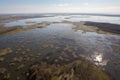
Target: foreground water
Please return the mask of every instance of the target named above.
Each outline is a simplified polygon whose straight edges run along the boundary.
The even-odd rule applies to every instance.
[[[37,63],[43,62],[52,63],[59,63],[59,64],[71,61],[73,61],[82,57],[88,60],[101,69],[106,71],[110,76],[116,80],[120,80],[120,55],[120,37],[119,35],[105,34],[99,34],[95,32],[85,32],[81,30],[75,30],[73,29],[74,25],[69,23],[54,23],[44,28],[37,28],[23,32],[18,33],[14,34],[10,34],[2,36],[0,36],[0,49],[6,48],[10,48],[14,51],[12,53],[5,56],[2,56],[6,59],[2,62],[0,62],[0,67],[5,67],[9,69],[13,74],[12,75],[16,76],[21,75],[21,71],[17,71],[19,73],[16,73],[16,69],[19,65],[24,64],[25,64],[25,68],[22,70],[26,70],[27,67],[31,65]],[[33,19],[21,20],[14,22],[7,23],[7,25],[11,25],[12,26],[17,24],[18,26],[18,23],[24,25],[26,21],[34,21],[38,22],[42,20],[43,21],[47,19],[49,21],[61,21],[64,19],[58,18],[63,16],[58,16],[60,17],[49,18]],[[15,66],[9,66],[12,65],[15,58],[21,58],[22,56],[22,61],[18,63],[16,63],[17,65]],[[113,22],[111,19],[110,23],[111,22],[119,24],[120,23],[119,21],[115,19]],[[109,21],[107,20],[104,21],[102,17],[101,18],[103,22],[105,22]],[[65,59],[64,57],[62,61],[61,55],[64,55]],[[71,20],[75,20],[76,22],[77,18],[75,19],[70,19],[71,22]],[[28,61],[26,60],[23,59],[28,59]],[[24,77],[23,80],[25,79]]]

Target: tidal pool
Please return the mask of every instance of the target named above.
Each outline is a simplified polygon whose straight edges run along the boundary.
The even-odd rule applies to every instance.
[[[73,29],[74,25],[70,23],[54,23],[44,28],[37,28],[23,32],[15,33],[16,34],[11,34],[0,36],[0,49],[8,48],[12,49],[12,53],[9,54],[4,56],[0,56],[2,58],[4,58],[4,60],[0,62],[0,67],[4,67],[8,69],[9,72],[10,70],[11,76],[11,80],[15,79],[19,74],[19,77],[22,77],[22,80],[26,80],[26,78],[21,74],[23,69],[25,72],[31,64],[39,63],[44,62],[49,64],[58,63],[60,64],[70,62],[72,61],[81,59],[81,57],[86,59],[96,66],[103,70],[111,76],[111,78],[115,79],[116,80],[120,80],[120,54],[120,37],[119,35],[105,34],[99,34],[95,32],[85,32],[81,30],[75,30]],[[22,23],[24,23],[28,21],[34,21],[38,22],[41,20],[43,21],[47,19],[53,21],[58,21],[67,20],[63,17],[64,18],[59,18],[62,16],[57,16],[59,17],[54,17],[54,19],[49,18],[33,19],[21,20],[14,22],[7,23],[7,25],[12,25],[10,26],[18,25],[19,21],[22,25],[26,26]],[[70,20],[75,20],[72,18],[70,18]],[[115,24],[117,22],[116,20]]]

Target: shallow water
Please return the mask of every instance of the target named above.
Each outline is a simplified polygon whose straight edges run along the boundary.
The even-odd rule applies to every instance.
[[[83,21],[87,21],[100,22],[107,23],[120,24],[120,17],[105,16],[100,16],[86,15],[73,15],[65,16],[61,16],[57,15],[59,16],[48,17],[38,18],[27,19],[19,20],[12,22],[5,23],[5,24],[7,27],[14,26],[18,26],[19,25],[24,26],[29,25],[25,22],[31,22],[40,23],[45,21],[52,22],[56,22],[69,21],[76,22]]]
[[[119,53],[120,47],[120,37],[119,35],[103,34],[99,34],[95,32],[85,32],[81,30],[77,30],[71,29],[75,26],[74,25],[66,23],[55,23],[57,24],[52,24],[44,28],[37,28],[23,32],[18,33],[14,34],[10,34],[2,36],[0,36],[0,49],[6,48],[9,47],[13,50],[13,53],[3,56],[5,59],[5,61],[1,62],[0,63],[0,67],[8,67],[9,70],[14,73],[14,76],[18,76],[17,75],[15,70],[16,66],[11,67],[9,65],[14,57],[19,57],[26,58],[24,57],[29,56],[32,54],[33,58],[32,56],[33,60],[34,61],[28,62],[17,63],[19,64],[17,65],[25,63],[26,66],[29,66],[35,63],[39,63],[40,61],[44,61],[50,63],[56,63],[57,60],[59,56],[63,53],[64,53],[67,55],[67,59],[64,61],[69,61],[77,59],[81,59],[81,57],[83,57],[87,59],[93,63],[95,65],[100,68],[104,70],[112,76],[115,80],[119,80],[120,78],[119,76],[120,72],[120,62],[119,64],[120,56],[120,51]],[[58,17],[41,18],[29,19],[21,20],[14,22],[7,23],[7,25],[13,26],[14,25],[27,25],[23,23],[29,21],[34,21],[39,23],[41,21],[53,21],[72,20],[79,21],[81,18],[75,18],[75,16],[71,16],[72,17],[69,19],[65,19],[65,17],[70,17],[70,16],[56,16]],[[93,21],[97,19],[99,19],[98,21],[102,20],[104,23],[104,20],[110,22],[117,23],[119,24],[118,18],[112,18],[109,20],[111,18],[100,18],[97,16],[94,18],[89,16],[85,16],[84,15],[84,19],[82,18],[82,20],[89,20],[88,21],[92,18]],[[68,47],[71,49],[67,51],[66,52],[65,48]],[[77,57],[75,56],[73,57],[72,53],[76,53]],[[36,56],[40,53],[41,57]],[[46,47],[46,45],[49,45],[49,47]],[[46,57],[50,57],[49,61],[48,58]],[[26,54],[21,54],[21,53],[25,53]],[[21,72],[20,70],[18,73],[18,75],[20,71]],[[83,16],[81,16],[79,17],[83,17]],[[34,58],[33,57],[36,57],[37,58]],[[31,49],[29,50],[26,49]]]

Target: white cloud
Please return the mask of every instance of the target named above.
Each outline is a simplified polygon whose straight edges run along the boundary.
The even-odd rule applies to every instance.
[[[55,4],[52,6],[58,7],[62,7],[71,6],[72,4],[65,3],[63,4]]]
[[[90,4],[88,3],[83,3],[83,5],[88,6]]]
[[[1,7],[0,10],[1,12],[0,13],[57,13],[55,12],[60,13],[58,12],[67,13],[107,13],[111,14],[109,13],[114,14],[120,14],[120,7],[116,6],[101,7],[97,7],[83,6],[74,6],[71,4],[57,4],[53,6],[54,5],[52,5],[48,7],[46,6],[47,7],[43,6],[37,5],[34,6],[30,5],[26,5],[20,6],[22,5],[18,6],[19,5],[15,6],[7,7],[3,9]]]

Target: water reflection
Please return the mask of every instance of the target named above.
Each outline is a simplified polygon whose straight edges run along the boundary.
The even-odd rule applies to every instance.
[[[79,55],[82,57],[87,58],[87,59],[92,61],[96,65],[101,67],[109,66],[108,67],[109,70],[113,72],[115,67],[111,67],[111,58],[112,59],[116,61],[119,61],[120,57],[119,59],[120,56],[115,53],[119,53],[119,48],[120,36],[114,35],[99,34],[94,32],[87,32],[85,33],[81,30],[75,31],[71,28],[75,27],[71,24],[57,23],[56,24],[52,24],[45,28],[38,28],[24,32],[10,35],[2,36],[0,38],[0,48],[10,47],[15,49],[20,48],[21,44],[25,43],[23,44],[29,49],[30,47],[31,51],[28,53],[32,54],[39,53],[39,49],[40,51],[44,51],[45,50],[40,50],[40,46],[44,44],[53,44],[57,46],[58,47],[63,48],[67,45],[76,46],[78,50],[74,50],[79,54],[73,54],[73,56]],[[17,55],[11,54],[11,58],[13,56],[18,56],[18,53]],[[81,48],[85,50],[85,52],[83,52],[82,53]],[[114,73],[112,74],[119,75],[119,73],[118,73]],[[62,48],[58,53],[59,52],[64,50]],[[110,66],[107,65],[109,60],[109,64]],[[117,70],[120,70],[120,68],[117,68]],[[46,48],[45,51],[47,51]],[[42,53],[46,54],[43,52],[42,52]],[[67,55],[65,54],[64,54],[65,56]],[[23,47],[22,49],[24,50]],[[113,55],[114,52],[114,57]],[[118,49],[115,49],[116,48]],[[56,52],[55,53],[56,55]],[[69,54],[70,56],[70,53]]]
[[[108,16],[110,17],[106,16],[100,16],[86,15],[82,16],[84,15],[72,15],[68,16],[60,16],[48,17],[36,18],[26,19],[10,22],[6,23],[5,25],[8,27],[20,25],[23,26],[29,25],[25,23],[27,22],[31,22],[40,23],[45,21],[46,23],[46,21],[51,22],[55,22],[70,21],[74,22],[85,21],[99,22],[103,22],[116,24],[120,24],[120,17],[116,17]]]
[[[98,66],[106,66],[108,61],[109,60],[102,59],[104,58],[103,53],[94,52],[94,53],[91,57],[94,63]]]

